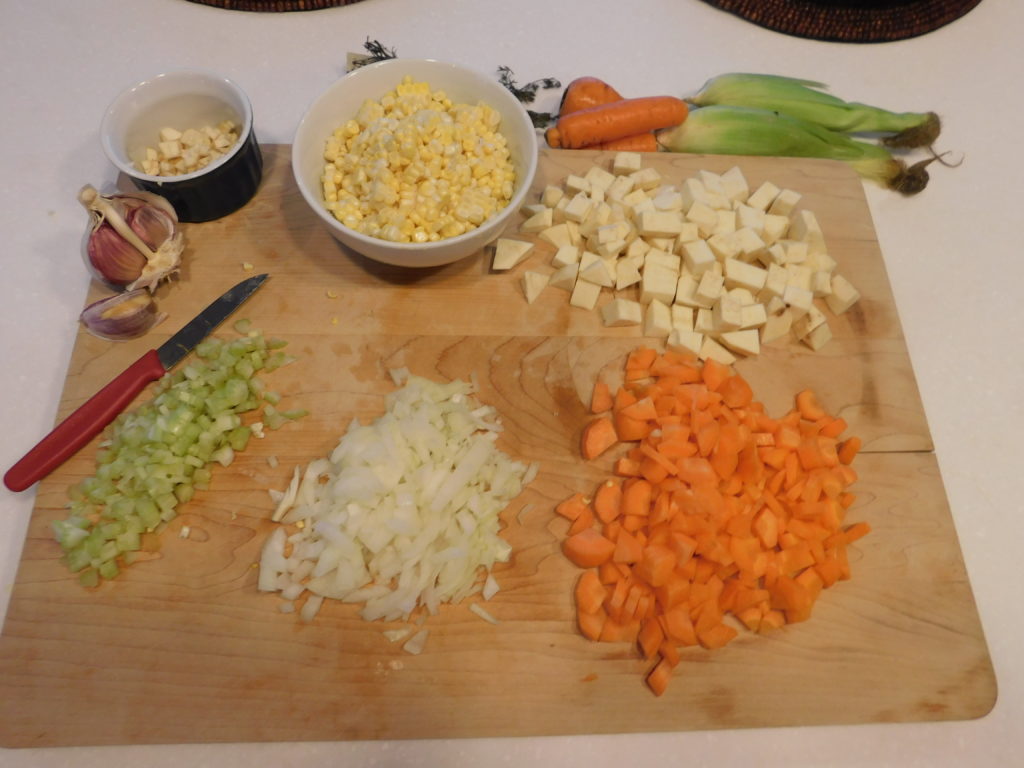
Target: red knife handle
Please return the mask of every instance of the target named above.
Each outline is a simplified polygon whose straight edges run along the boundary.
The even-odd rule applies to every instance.
[[[35,446],[4,475],[4,484],[12,491],[24,490],[56,469],[106,427],[134,398],[150,382],[160,378],[166,372],[155,350],[150,350],[108,384],[69,416]]]

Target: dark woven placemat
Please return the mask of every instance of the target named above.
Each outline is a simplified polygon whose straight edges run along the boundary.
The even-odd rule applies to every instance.
[[[231,10],[255,12],[278,12],[311,11],[353,4],[362,0],[188,0],[189,2]]]
[[[869,43],[888,42],[921,36],[956,20],[978,5],[980,0],[703,0],[708,4],[738,16],[762,27],[793,36],[832,42]]]

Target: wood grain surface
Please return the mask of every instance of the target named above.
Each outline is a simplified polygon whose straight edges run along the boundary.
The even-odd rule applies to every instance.
[[[574,627],[571,592],[577,573],[557,548],[568,523],[552,515],[553,504],[575,491],[590,492],[606,474],[611,461],[582,462],[577,448],[590,388],[597,375],[614,376],[628,351],[643,342],[637,328],[603,328],[598,314],[568,307],[568,293],[548,288],[532,306],[524,301],[518,277],[524,268],[549,269],[544,245],[511,273],[490,273],[488,252],[446,267],[412,272],[370,262],[338,245],[308,211],[291,178],[288,146],[265,146],[266,174],[258,196],[242,210],[217,222],[188,226],[186,261],[180,280],[159,288],[157,299],[170,318],[144,339],[117,345],[79,334],[60,405],[61,419],[153,344],[159,344],[216,296],[251,273],[265,271],[273,276],[241,312],[266,334],[287,339],[299,361],[263,377],[293,407],[307,407],[312,415],[256,441],[227,468],[216,468],[211,489],[197,494],[162,536],[160,552],[95,590],[82,589],[61,563],[48,526],[63,515],[67,486],[92,472],[93,444],[40,484],[0,644],[0,743],[10,747],[71,745],[522,736],[968,719],[985,715],[995,703],[996,683],[881,254],[860,182],[844,165],[823,161],[657,155],[649,159],[670,181],[739,164],[752,185],[765,180],[797,190],[821,223],[830,251],[864,298],[833,324],[835,339],[817,354],[792,341],[776,344],[737,365],[772,414],[789,408],[794,392],[808,386],[865,441],[851,519],[869,520],[874,532],[853,547],[853,579],[825,592],[811,620],[763,637],[746,633],[718,652],[689,648],[666,696],[654,698],[641,681],[646,666],[628,644],[589,643]],[[271,525],[269,488],[284,488],[293,468],[330,451],[353,416],[368,420],[382,412],[390,367],[438,379],[477,377],[480,399],[498,408],[505,428],[498,445],[514,457],[542,465],[537,479],[504,513],[513,559],[494,570],[502,589],[487,607],[500,623],[492,626],[457,604],[428,619],[429,641],[421,656],[408,655],[381,634],[393,625],[361,621],[355,607],[328,602],[310,625],[279,611],[280,598],[257,591],[255,563]],[[537,190],[608,156],[544,150],[535,184]]]

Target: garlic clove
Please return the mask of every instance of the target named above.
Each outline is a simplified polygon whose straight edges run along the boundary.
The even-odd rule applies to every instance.
[[[118,290],[155,289],[156,285],[179,269],[184,245],[184,233],[179,229],[177,214],[167,200],[155,194],[144,192],[103,195],[87,184],[79,193],[79,200],[90,212],[91,226],[87,235],[86,260],[92,274],[107,285]],[[138,258],[130,256],[133,251]]]
[[[136,289],[101,299],[88,305],[81,314],[80,319],[87,331],[100,338],[112,341],[124,341],[142,336],[166,317],[165,313],[159,312],[155,303],[149,292],[143,289]]]

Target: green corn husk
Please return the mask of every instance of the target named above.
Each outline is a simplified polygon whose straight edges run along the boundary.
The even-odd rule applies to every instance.
[[[851,166],[860,176],[906,195],[916,194],[925,188],[929,178],[926,168],[936,157],[908,166],[884,147],[823,128],[819,125],[766,110],[747,107],[710,106],[692,110],[682,124],[658,133],[658,143],[668,151],[696,154],[742,155],[819,158],[843,161]]]
[[[770,110],[820,125],[827,129],[844,133],[874,133],[891,134],[880,139],[884,145],[896,148],[909,148],[931,146],[937,138],[941,127],[939,117],[933,112],[894,112],[862,103],[847,102],[822,90],[828,86],[818,82],[775,75],[740,73],[730,73],[710,79],[697,94],[688,100],[697,107],[718,106],[743,106]]]

